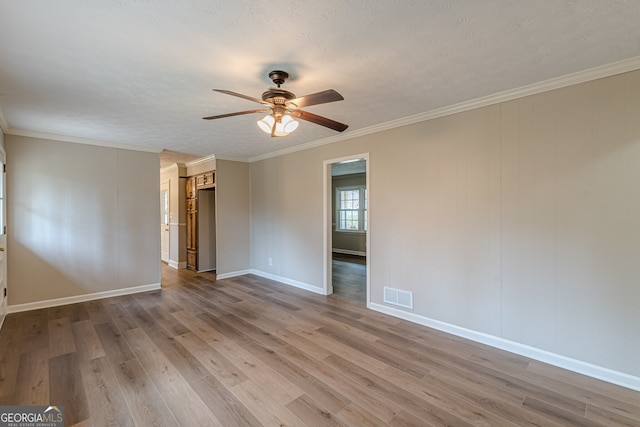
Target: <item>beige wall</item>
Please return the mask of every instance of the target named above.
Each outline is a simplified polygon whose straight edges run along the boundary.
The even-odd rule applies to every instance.
[[[252,269],[305,284],[310,287],[322,289],[323,265],[323,230],[322,217],[323,201],[322,162],[326,151],[342,145],[332,145],[316,149],[293,153],[289,155],[251,163],[251,261]]]
[[[371,302],[381,305],[384,285],[413,292],[416,315],[497,337],[633,375],[640,376],[640,262],[640,190],[640,71],[637,71],[282,156],[251,163],[251,215],[252,269],[323,288],[323,161],[359,153],[369,152],[369,175]],[[398,216],[398,207],[404,207],[402,216]]]
[[[10,285],[9,304],[13,305],[83,295],[160,283],[159,186],[159,156],[155,153],[135,151],[9,135],[6,139],[7,157],[11,164],[7,177],[8,215],[8,281]]]
[[[216,264],[217,268],[216,272],[218,276],[247,271],[250,267],[250,200],[249,163],[223,160],[217,159],[216,164],[216,234],[217,246],[216,251],[217,259]]]

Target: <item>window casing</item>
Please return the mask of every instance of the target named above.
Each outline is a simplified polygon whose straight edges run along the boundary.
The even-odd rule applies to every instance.
[[[355,186],[341,187],[336,189],[336,230],[344,232],[366,232],[367,228],[367,190],[364,185]]]

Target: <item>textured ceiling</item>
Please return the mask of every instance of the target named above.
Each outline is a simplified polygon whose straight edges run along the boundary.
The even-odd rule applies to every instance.
[[[160,167],[162,168],[173,165],[177,163],[181,163],[183,164],[191,162],[197,160],[203,156],[193,155],[187,153],[177,152],[165,149],[160,152]]]
[[[518,87],[640,55],[640,1],[606,0],[457,0],[270,0],[207,1],[203,0],[36,0],[22,1],[0,0],[0,107],[6,132],[40,132],[162,149],[202,156],[214,154],[219,158],[248,159],[333,136],[335,131],[304,121],[296,132],[285,138],[270,138],[254,125],[259,115],[238,116],[214,121],[201,120],[203,116],[259,108],[259,104],[211,91],[218,87],[257,97],[271,85],[267,75],[272,69],[283,69],[293,76],[283,87],[299,96],[332,88],[344,95],[345,101],[305,108],[310,111],[350,125],[345,133]]]
[[[331,164],[331,175],[334,176],[351,175],[349,174],[366,173],[366,160],[359,160],[355,161],[351,160],[346,162],[336,163]]]

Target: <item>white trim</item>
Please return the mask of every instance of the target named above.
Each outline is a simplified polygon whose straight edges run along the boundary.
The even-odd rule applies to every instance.
[[[156,283],[154,284],[144,285],[133,287],[93,293],[60,298],[13,305],[8,306],[7,313],[14,313],[39,309],[59,306],[113,297],[133,294],[157,290],[161,289],[161,283]]]
[[[4,292],[0,296],[0,331],[8,312],[7,308],[8,304],[8,291],[9,287],[7,271],[7,263],[8,265],[7,253],[9,252],[7,235],[6,231],[2,231],[2,227],[7,228],[7,214],[6,173],[4,168],[0,167],[0,191],[2,198],[2,203],[0,207],[0,214],[4,220],[0,224],[0,235],[2,235],[2,243],[5,247],[1,249],[6,251],[3,256],[3,263],[2,274],[0,278],[4,286],[0,288],[0,292]],[[5,147],[0,146],[0,166],[6,167],[7,163]]]
[[[205,157],[204,157],[185,163],[185,167],[190,167],[195,166],[199,164],[208,162],[213,160],[213,161],[217,160],[215,155],[210,155]]]
[[[218,160],[227,161],[231,161],[245,163],[249,163],[249,161],[246,157],[242,158],[238,157],[217,157],[216,155],[216,161]]]
[[[371,224],[370,217],[371,213],[370,206],[371,193],[370,186],[370,155],[367,151],[366,153],[352,155],[323,161],[323,232],[324,236],[323,241],[323,294],[328,295],[333,293],[332,279],[332,245],[333,241],[332,208],[330,201],[334,201],[333,194],[331,170],[331,165],[337,163],[357,159],[361,159],[365,160],[365,172],[368,204],[367,215],[368,224]],[[370,287],[371,277],[371,266],[369,262],[366,263],[366,299],[367,305],[371,300],[371,291]],[[368,226],[366,232],[366,246],[365,253],[370,255],[371,251],[370,244],[371,240],[370,233],[370,226]]]
[[[638,377],[557,354],[505,339],[432,319],[419,315],[376,303],[368,303],[367,308],[454,335],[530,358],[584,375],[635,390],[640,391],[640,377]]]
[[[332,252],[335,253],[350,255],[362,256],[366,256],[366,252],[358,251],[343,249],[336,248],[332,248]],[[364,234],[366,233],[361,233]]]
[[[333,293],[332,274],[332,253],[331,255],[333,226],[332,225],[332,206],[333,196],[331,167],[333,163],[337,163],[337,161],[325,160],[323,164],[323,214],[323,295],[329,295]]]
[[[326,295],[326,294],[321,287],[316,286],[301,282],[291,279],[275,275],[265,272],[258,270],[253,269],[249,272],[252,274],[272,280],[280,282],[294,287],[309,291],[317,294]]]
[[[594,80],[640,69],[640,56],[631,58],[566,75],[486,96],[440,108],[360,129],[353,130],[326,138],[249,158],[249,162],[254,162],[341,141],[347,140],[395,128],[454,114],[515,99]]]
[[[173,268],[176,269],[183,269],[187,268],[187,263],[186,261],[180,262],[173,260],[169,260],[168,265],[168,266]]]
[[[9,129],[6,133],[10,135],[29,137],[75,143],[121,149],[146,152],[159,153],[163,150],[153,147],[135,145],[110,141],[97,140],[89,138],[71,136],[54,134],[42,132],[16,129]]]
[[[377,130],[369,132],[370,127],[369,127],[352,131],[338,135],[336,135],[318,140],[303,144],[294,146],[288,148],[267,153],[253,157],[248,160],[251,163],[275,157],[277,157],[329,144],[336,142],[347,140],[377,132]],[[398,126],[391,126],[390,129]]]
[[[232,272],[220,274],[216,274],[216,280],[219,280],[231,278],[244,275],[251,274],[253,270],[246,269],[248,270],[243,270]]]

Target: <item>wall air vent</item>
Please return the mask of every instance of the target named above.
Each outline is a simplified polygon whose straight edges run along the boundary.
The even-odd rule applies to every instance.
[[[413,309],[413,294],[412,292],[386,287],[384,287],[384,302],[386,303],[395,305],[411,309]]]

